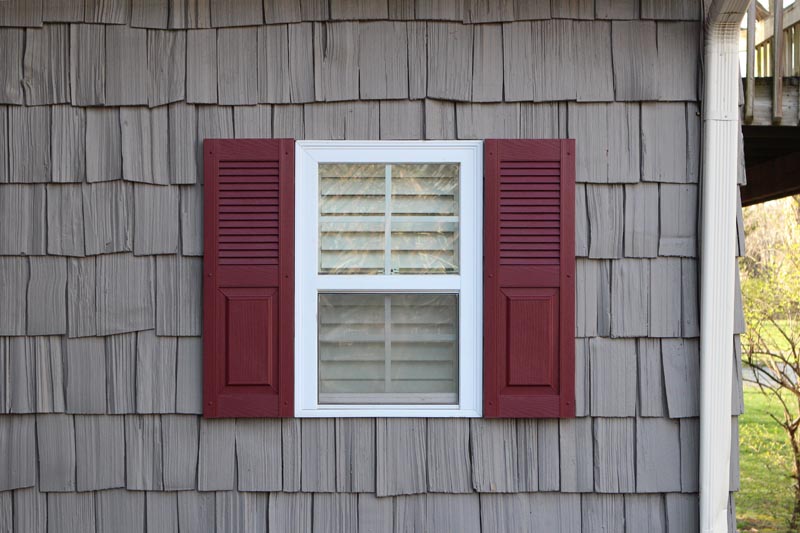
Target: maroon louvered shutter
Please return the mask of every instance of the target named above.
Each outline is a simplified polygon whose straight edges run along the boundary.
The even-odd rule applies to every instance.
[[[484,250],[484,417],[572,417],[575,412],[574,389],[574,280],[575,264],[574,241],[575,195],[574,140],[486,140],[484,147],[485,181]]]
[[[294,253],[294,141],[289,139],[256,140],[252,139],[226,140],[209,139],[204,141],[204,354],[204,417],[293,417]]]

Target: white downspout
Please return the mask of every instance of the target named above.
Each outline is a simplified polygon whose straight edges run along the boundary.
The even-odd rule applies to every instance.
[[[738,99],[739,69],[738,47],[740,22],[749,4],[749,0],[714,0],[707,14],[705,40],[705,70],[703,112],[703,129],[700,276],[701,325],[700,334],[701,379],[700,436],[700,533],[724,533],[728,531],[727,511],[730,485],[729,475],[731,451],[731,397],[735,275],[736,203],[739,121]]]

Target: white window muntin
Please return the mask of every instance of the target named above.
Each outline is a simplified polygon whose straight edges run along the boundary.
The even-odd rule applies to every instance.
[[[481,417],[482,367],[482,174],[482,141],[297,141],[296,145],[295,196],[295,416],[304,417]],[[327,292],[426,292],[457,293],[459,305],[459,332],[458,403],[454,405],[340,405],[321,405],[318,401],[318,372],[317,315],[318,293]],[[318,163],[460,163],[460,198],[459,273],[427,275],[318,275],[319,255],[319,188]]]

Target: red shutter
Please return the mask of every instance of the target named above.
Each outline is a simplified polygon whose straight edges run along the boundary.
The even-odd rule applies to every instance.
[[[204,342],[204,417],[293,417],[294,251],[294,141],[290,139],[209,140],[204,141]]]
[[[485,144],[484,283],[484,417],[573,417],[575,412],[574,391],[574,357],[575,255],[574,251],[575,171],[573,140],[487,140]]]

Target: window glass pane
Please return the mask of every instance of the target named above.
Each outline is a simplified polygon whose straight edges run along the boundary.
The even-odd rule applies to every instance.
[[[454,294],[378,294],[322,293],[319,297],[319,333],[318,346],[319,368],[319,403],[324,404],[453,404],[458,403],[458,297]]]
[[[320,230],[319,270],[320,274],[449,274],[458,273],[459,205],[459,183],[460,165],[452,163],[422,164],[337,164],[319,164],[320,196]]]

